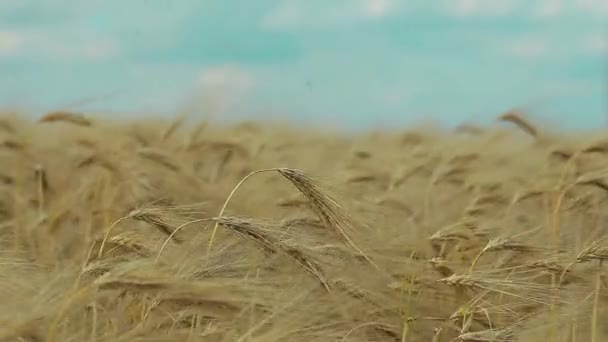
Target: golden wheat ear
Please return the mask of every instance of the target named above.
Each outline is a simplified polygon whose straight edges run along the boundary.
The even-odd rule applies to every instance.
[[[0,117],[0,131],[3,131],[10,134],[15,134],[17,131],[14,122],[11,118],[7,117]]]
[[[0,143],[0,146],[9,150],[18,151],[16,152],[22,151],[25,149],[25,145],[21,142],[18,141],[14,139],[6,139]]]
[[[186,117],[184,115],[180,115],[175,118],[171,123],[160,135],[161,141],[165,142],[171,139],[171,138],[178,129],[182,126],[185,121]]]
[[[281,252],[301,267],[308,273],[318,279],[322,286],[328,291],[330,291],[329,281],[326,278],[320,266],[305,249],[293,243],[288,243],[270,234],[269,230],[261,224],[253,220],[234,217],[222,217],[217,219],[217,222],[228,229],[244,237],[257,243],[267,255]]]
[[[74,113],[62,111],[57,111],[55,112],[47,113],[39,119],[39,122],[44,123],[63,122],[79,126],[83,126],[85,127],[92,126],[92,121],[81,114]]]
[[[323,191],[313,180],[300,170],[288,168],[271,168],[253,171],[244,177],[233,189],[224,203],[219,213],[210,237],[207,249],[207,254],[209,254],[215,238],[219,223],[229,202],[236,192],[248,179],[257,174],[271,172],[277,172],[292,183],[304,196],[309,202],[318,217],[329,227],[335,230],[345,241],[350,246],[374,267],[379,268],[355,243],[349,235],[349,230],[352,230],[350,219],[335,200]]]
[[[535,138],[539,138],[539,130],[535,127],[519,113],[515,112],[509,112],[499,116],[498,120],[500,121],[513,123],[515,125],[520,129],[531,136]]]
[[[176,172],[180,171],[180,166],[166,153],[157,149],[152,148],[148,147],[144,147],[137,149],[136,153],[140,157],[158,164],[172,171]]]
[[[351,218],[347,215],[337,201],[319,187],[314,180],[309,177],[303,172],[297,169],[281,168],[276,170],[294,185],[304,196],[310,203],[317,216],[329,227],[335,230],[335,232],[345,240],[345,242],[363,256],[370,264],[375,265],[363,251],[354,243],[349,232],[353,230]]]

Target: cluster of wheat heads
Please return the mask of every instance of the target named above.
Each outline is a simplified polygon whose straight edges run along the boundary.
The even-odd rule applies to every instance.
[[[608,337],[604,322],[608,317],[606,284],[601,262],[608,257],[606,235],[608,142],[600,136],[548,135],[514,112],[499,118],[522,129],[463,126],[451,131],[422,126],[403,132],[350,136],[244,123],[225,127],[210,124],[186,125],[182,118],[169,122],[151,120],[127,122],[92,119],[71,113],[52,113],[35,122],[6,114],[0,122],[0,341],[540,341],[605,341]]]

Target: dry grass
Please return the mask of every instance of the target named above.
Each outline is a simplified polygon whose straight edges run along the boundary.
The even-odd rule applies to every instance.
[[[406,132],[350,136],[247,123],[223,128],[206,122],[189,124],[183,116],[167,122],[144,121],[132,123],[91,120],[77,113],[50,113],[36,123],[11,114],[0,119],[0,341],[435,341],[594,341],[608,341],[608,328],[600,322],[608,320],[608,283],[602,265],[608,257],[606,141],[602,138],[545,132],[519,114],[509,113],[498,118],[518,127],[486,128],[467,124],[451,132],[424,126]],[[534,138],[523,140],[518,129]]]

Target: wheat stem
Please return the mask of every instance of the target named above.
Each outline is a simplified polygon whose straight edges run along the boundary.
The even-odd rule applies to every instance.
[[[603,260],[599,260],[597,272],[596,277],[596,284],[595,289],[593,310],[592,314],[591,331],[591,342],[599,342],[598,333],[598,329],[599,329],[598,325],[599,307],[599,296],[601,288],[601,274],[602,264]]]
[[[209,255],[219,226],[219,221],[222,217],[227,206],[233,196],[243,183],[251,177],[257,174],[265,172],[278,171],[278,168],[271,168],[267,169],[263,169],[254,171],[250,173],[240,180],[237,184],[232,190],[222,206],[220,211],[214,224],[207,248],[207,255]]]

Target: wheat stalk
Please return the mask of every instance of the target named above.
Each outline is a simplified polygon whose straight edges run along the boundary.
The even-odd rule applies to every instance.
[[[188,137],[188,142],[187,140],[186,147],[187,149],[191,149],[197,142],[200,137],[200,136],[207,126],[207,122],[200,122],[196,127],[191,133]]]
[[[41,218],[44,212],[46,195],[49,189],[49,184],[45,168],[39,164],[35,168],[35,174],[37,185],[38,207],[38,211]]]
[[[137,155],[143,158],[154,162],[165,167],[170,170],[176,172],[180,171],[179,165],[174,162],[171,157],[170,157],[165,153],[156,149],[147,147],[143,147],[136,150]]]
[[[173,120],[171,124],[161,133],[161,141],[164,142],[168,141],[172,136],[179,128],[181,126],[182,126],[185,120],[185,116],[181,115],[183,116],[179,116]]]

